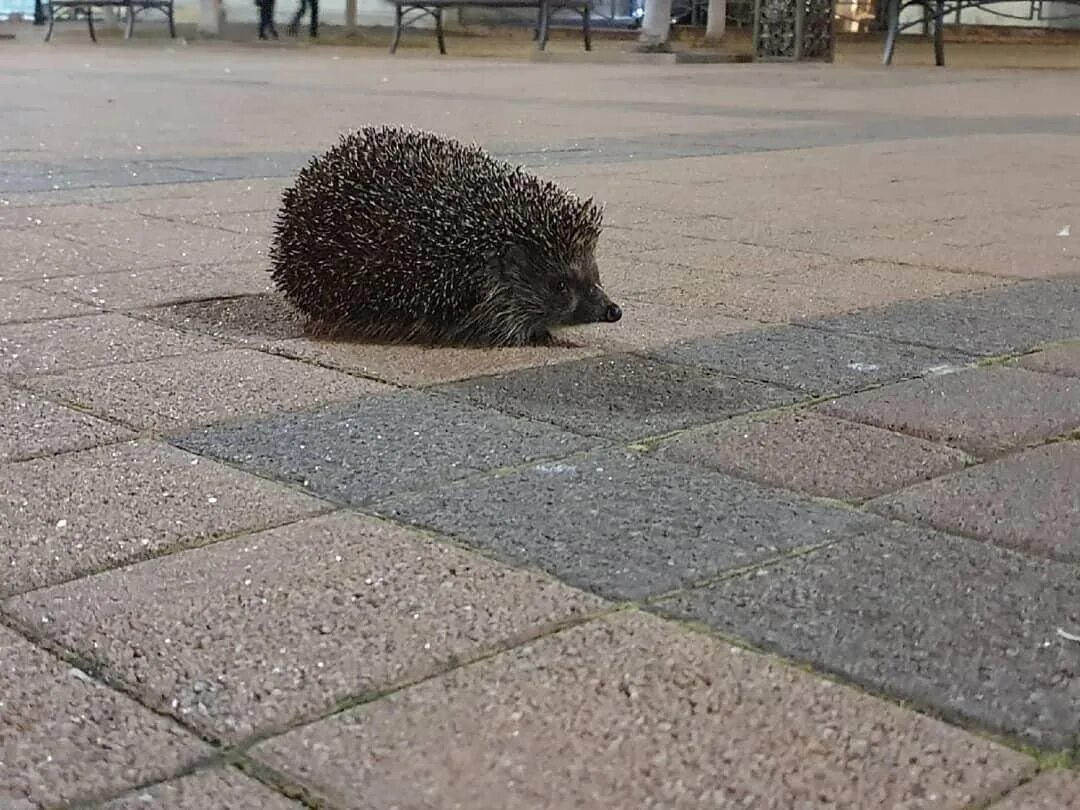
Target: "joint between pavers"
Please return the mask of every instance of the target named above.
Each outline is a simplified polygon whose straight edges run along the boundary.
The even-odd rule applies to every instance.
[[[300,782],[290,779],[280,771],[239,753],[229,752],[224,756],[224,761],[263,785],[310,810],[334,810],[335,807],[326,796]]]
[[[224,761],[222,752],[214,753],[197,758],[183,767],[165,776],[141,782],[116,790],[105,791],[97,795],[80,798],[49,807],[47,810],[99,810],[102,804],[115,800],[139,791],[145,790],[170,781],[194,775],[200,771],[220,766]]]

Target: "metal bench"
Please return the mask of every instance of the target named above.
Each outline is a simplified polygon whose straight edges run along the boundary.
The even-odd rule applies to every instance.
[[[434,17],[436,37],[440,54],[446,54],[443,27],[443,10],[450,8],[477,7],[484,8],[536,8],[538,13],[537,27],[534,34],[539,50],[544,50],[549,36],[550,18],[554,11],[568,9],[581,14],[584,49],[591,52],[590,11],[589,0],[387,0],[395,6],[395,29],[389,53],[396,53],[404,28],[427,15]]]
[[[961,11],[976,8],[1000,17],[1022,21],[1056,21],[1080,17],[1080,0],[1028,0],[1028,12],[1023,15],[996,10],[990,7],[1002,3],[1016,4],[1017,0],[885,0],[886,28],[886,37],[882,62],[885,66],[891,64],[898,35],[902,31],[918,26],[928,33],[932,31],[936,66],[944,66],[944,23],[947,17],[953,17],[955,23],[959,23]],[[1072,6],[1078,8],[1077,12],[1050,16],[1043,13],[1047,6]],[[902,12],[914,6],[921,7],[923,13],[901,24],[900,19]]]
[[[47,0],[48,28],[45,35],[44,42],[50,41],[54,27],[56,11],[66,9],[76,12],[81,9],[85,11],[89,31],[92,41],[97,42],[93,19],[93,8],[98,7],[110,7],[127,10],[127,21],[125,33],[125,40],[133,35],[136,13],[150,9],[159,10],[167,16],[170,37],[175,39],[174,10],[173,0]]]

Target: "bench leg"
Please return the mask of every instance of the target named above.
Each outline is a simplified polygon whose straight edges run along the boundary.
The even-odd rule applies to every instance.
[[[442,18],[443,7],[437,7],[435,10],[435,20],[437,41],[440,54],[444,55],[447,53],[445,45]]]
[[[52,4],[50,1],[47,6],[48,16],[48,28],[44,40],[45,42],[49,42],[53,32],[55,19],[54,16],[54,9]]]
[[[167,7],[167,16],[170,38],[175,39],[176,35],[175,31],[174,12],[174,5],[171,1]]]
[[[899,26],[899,20],[900,0],[887,0],[886,9],[886,21],[887,31],[882,63],[883,65],[887,66],[891,65],[897,39]]]
[[[945,62],[943,30],[944,26],[944,0],[935,0],[934,19],[934,44],[935,60],[936,66],[944,66]]]
[[[133,36],[135,20],[135,8],[129,3],[127,7],[127,24],[125,32],[125,39],[129,39]]]
[[[87,14],[88,27],[91,39],[95,43],[97,42],[95,30],[93,22],[93,7],[88,6],[86,10]]]
[[[533,35],[532,37],[533,41],[537,41],[539,39],[543,9],[540,5],[537,10],[537,19],[536,24],[534,27]]]
[[[390,54],[394,54],[398,47],[402,35],[403,15],[403,9],[401,5],[396,5],[394,34],[392,40],[389,51]]]
[[[538,39],[538,50],[544,51],[548,40],[550,19],[550,5],[548,0],[542,0],[540,10],[540,29]]]
[[[591,12],[589,4],[586,3],[583,10],[583,22],[582,20],[584,47],[585,51],[591,51]]]

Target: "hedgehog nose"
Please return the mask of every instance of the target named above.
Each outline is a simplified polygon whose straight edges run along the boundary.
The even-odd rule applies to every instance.
[[[612,323],[619,321],[622,315],[621,309],[617,304],[611,303],[607,308],[605,312],[605,321]]]

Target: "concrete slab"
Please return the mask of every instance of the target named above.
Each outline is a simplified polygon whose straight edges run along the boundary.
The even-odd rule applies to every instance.
[[[208,337],[184,333],[114,313],[0,326],[0,374],[24,376],[58,372],[89,367],[142,361],[159,358],[213,351],[222,348],[222,344]]]
[[[0,571],[0,595],[27,591],[244,530],[256,529],[327,511],[327,504],[314,498],[163,444],[136,442],[0,466],[0,551],[7,561]]]
[[[959,294],[942,298],[895,304],[890,306],[810,321],[809,325],[839,332],[875,335],[926,345],[946,347],[981,356],[994,356],[1031,350],[1045,343],[1073,338],[1080,334],[1080,311],[1074,303],[1080,296],[1080,281],[1073,279],[1019,282],[1002,288]]]
[[[858,335],[845,335],[793,325],[783,325],[718,337],[679,341],[652,351],[651,355],[673,362],[696,366],[747,379],[767,381],[818,396],[859,390],[905,378],[921,377],[943,367],[950,368],[971,363],[974,359],[954,351],[928,348]]]
[[[232,263],[227,265],[189,266],[172,267],[50,279],[34,284],[36,289],[46,293],[52,292],[59,293],[95,306],[113,309],[129,309],[161,306],[169,303],[266,293],[272,289],[271,279],[262,266],[255,263]]]
[[[15,206],[5,205],[0,201],[0,229],[9,229],[18,230],[25,234],[32,231],[51,235],[57,233],[58,228],[71,225],[80,225],[87,222],[99,222],[111,219],[127,220],[125,216],[107,208],[77,203],[72,203],[57,205]]]
[[[893,432],[828,417],[809,411],[793,411],[736,418],[722,423],[686,431],[663,444],[655,454],[662,459],[693,464],[814,496],[858,501],[898,489],[963,467],[974,460],[961,451]]]
[[[119,249],[110,251],[45,231],[18,229],[0,230],[0,255],[4,255],[4,263],[0,270],[0,281],[37,280],[50,277],[82,274],[90,272],[107,272],[154,265],[162,262]]]
[[[877,524],[877,520],[861,513],[821,505],[795,495],[717,473],[658,461],[635,452],[606,451],[536,464],[483,481],[464,483],[382,501],[375,508],[382,514],[439,531],[514,564],[540,568],[573,585],[616,599],[643,599],[710,578],[726,571],[782,555],[791,550],[850,536]]]
[[[986,464],[949,475],[873,501],[868,506],[876,512],[987,540],[1001,546],[1014,548],[1032,554],[1070,562],[1080,562],[1080,490],[1076,485],[1080,475],[1080,443],[1073,441],[1035,448]]]
[[[1011,792],[1006,798],[989,806],[989,810],[1080,810],[1080,773],[1075,771],[1053,770],[1041,774],[1031,781]]]
[[[823,413],[954,445],[978,456],[988,457],[1026,444],[1043,441],[1080,428],[1080,382],[1018,368],[984,367],[930,378],[905,382],[828,401],[815,407]]]
[[[303,317],[275,292],[220,300],[199,301],[140,310],[140,316],[188,330],[207,334],[222,340],[239,343],[269,344],[274,341],[297,338],[304,334]]]
[[[442,671],[460,662],[541,635],[568,621],[602,610],[606,603],[533,573],[512,570],[482,557],[373,518],[339,512],[48,589],[6,602],[4,608],[128,683],[152,707],[178,715],[204,733],[230,743],[294,725],[299,720],[325,714],[344,701],[377,693]],[[111,599],[117,588],[125,588],[126,599]]]
[[[1033,772],[1030,758],[933,720],[642,614],[626,613],[574,628],[262,743],[253,749],[253,757],[307,783],[334,805],[357,810],[373,806],[466,807],[478,810],[556,810],[579,807],[614,810],[652,806],[681,810],[715,807],[795,808],[821,804],[840,810],[864,810],[868,805],[933,810],[957,810],[1000,793]]]
[[[100,367],[66,374],[34,378],[28,384],[58,400],[77,404],[83,409],[142,430],[173,432],[223,421],[248,420],[284,411],[305,409],[328,403],[351,400],[370,394],[389,394],[394,388],[331,370],[247,349],[237,349],[143,362]]]
[[[0,463],[29,459],[34,456],[68,452],[132,438],[134,434],[127,429],[55,403],[35,393],[12,387],[0,382],[0,412],[5,415],[0,422]]]
[[[1080,681],[1070,676],[1080,665],[1080,646],[1057,636],[1056,627],[1080,625],[1080,583],[1073,567],[1000,550],[986,544],[894,524],[859,538],[676,596],[656,606],[664,614],[697,621],[770,652],[811,664],[953,720],[1021,738],[1027,743],[1049,751],[1072,747],[1077,731],[1076,705]]]
[[[1032,370],[1072,377],[1080,377],[1080,341],[1067,341],[1021,357],[1015,362],[1019,365]]]
[[[191,451],[220,458],[259,474],[299,483],[323,497],[358,505],[397,493],[426,488],[443,482],[549,457],[560,457],[598,443],[544,424],[513,419],[503,414],[419,392],[402,392],[397,394],[372,396],[348,403],[192,431],[172,438],[174,443]]]
[[[4,676],[0,680],[0,734],[5,742],[0,767],[0,806],[17,810],[42,807],[124,790],[148,780],[165,778],[212,752],[209,747],[176,725],[41,650],[7,628],[0,625],[0,650]]]
[[[92,314],[98,312],[96,308],[60,295],[48,294],[12,284],[0,284],[0,324],[6,323],[53,319],[82,314]]]
[[[298,338],[270,343],[270,351],[315,362],[346,371],[405,386],[425,386],[525,368],[552,365],[600,353],[602,348],[585,346],[578,348],[554,347],[501,348],[495,349],[414,346],[364,343]]]
[[[169,264],[180,265],[222,263],[265,259],[268,247],[267,239],[247,234],[239,234],[184,222],[157,220],[154,225],[132,232],[104,226],[96,227],[92,224],[80,230],[79,239],[87,244],[109,252],[118,251],[132,254],[159,265]]]
[[[638,439],[704,423],[743,412],[795,403],[801,398],[799,394],[759,382],[714,375],[691,368],[626,354],[593,358],[454,383],[436,388],[441,393],[515,415],[551,422],[584,435],[623,439]]]
[[[95,807],[94,810],[145,810],[149,808],[167,808],[171,810],[302,810],[303,805],[287,798],[233,768],[215,768],[207,770],[198,770],[192,774],[143,788]]]

